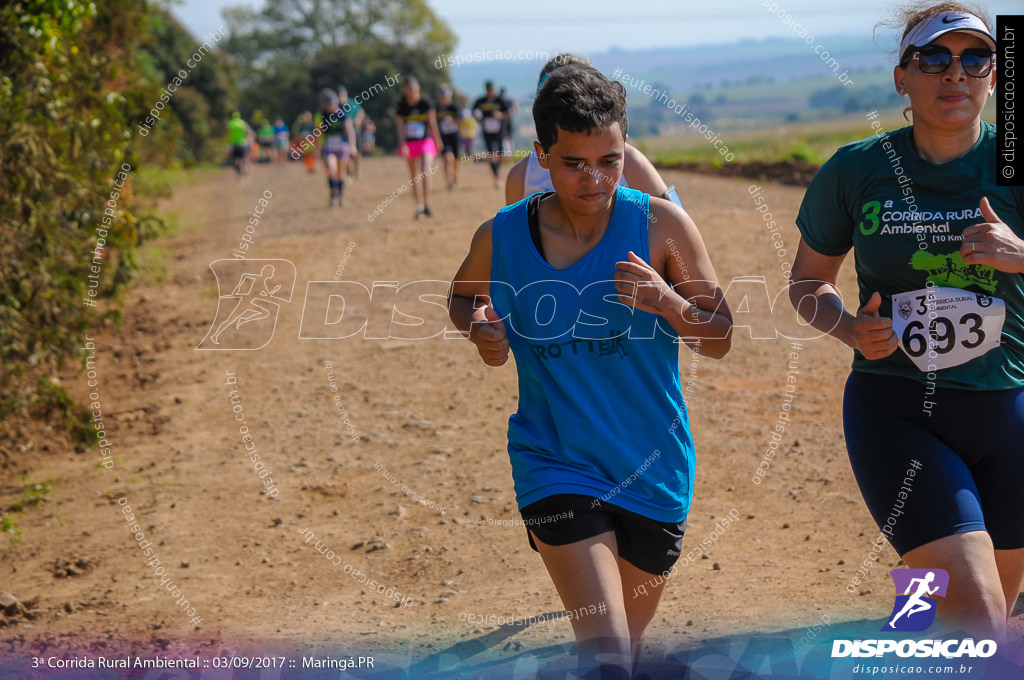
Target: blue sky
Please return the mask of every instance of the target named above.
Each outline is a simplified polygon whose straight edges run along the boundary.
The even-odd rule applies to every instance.
[[[623,0],[577,0],[554,3],[550,0],[518,0],[511,2],[452,0],[427,0],[435,12],[445,19],[458,37],[457,53],[490,50],[521,50],[572,51],[591,54],[612,48],[641,49],[654,47],[730,43],[746,38],[793,37],[792,29],[780,18],[767,12],[766,5],[774,5],[819,36],[842,34],[871,35],[876,24],[895,4],[890,0],[720,0],[700,3],[677,0],[646,0],[642,3]],[[260,0],[183,0],[171,9],[195,35],[205,35],[224,24],[219,12],[223,7],[242,4],[257,7]],[[1020,0],[999,0],[985,4],[992,15],[1022,13]]]

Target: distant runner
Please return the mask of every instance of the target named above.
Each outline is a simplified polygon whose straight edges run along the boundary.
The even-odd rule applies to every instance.
[[[350,149],[355,146],[355,136],[352,122],[340,106],[338,96],[333,90],[325,89],[320,94],[320,103],[322,119],[320,127],[323,132],[322,158],[328,170],[328,181],[330,189],[329,205],[343,206],[343,193]]]
[[[518,106],[514,100],[507,95],[506,88],[502,87],[499,92],[498,96],[507,108],[508,114],[503,122],[502,137],[502,149],[503,155],[511,158],[514,151],[514,132],[512,128],[512,120],[518,110]]]
[[[441,141],[437,123],[435,109],[429,100],[421,97],[419,81],[410,75],[406,80],[403,99],[399,102],[396,113],[400,155],[407,160],[416,203],[416,219],[432,216],[430,205],[431,169]]]
[[[271,125],[269,119],[263,119],[256,133],[259,152],[259,163],[271,162],[275,156],[274,148],[275,136],[274,129]]]
[[[235,111],[227,124],[231,156],[234,168],[239,176],[248,174],[248,161],[249,147],[253,135],[251,129],[241,116],[240,112]]]
[[[290,130],[284,122],[283,118],[279,117],[275,120],[274,129],[274,143],[275,159],[278,164],[284,164],[287,159],[287,155],[290,144]]]
[[[347,89],[343,86],[339,86],[338,90],[339,98],[339,106],[343,108],[346,112],[346,116],[352,121],[353,128],[356,133],[358,142],[358,135],[366,115],[365,111],[361,105],[354,100],[349,100]],[[359,165],[361,158],[360,145],[357,143],[351,146],[348,167],[349,173],[353,180],[358,179]]]
[[[485,86],[485,95],[477,99],[472,108],[473,114],[480,122],[482,126],[485,145],[494,179],[495,188],[501,188],[500,170],[502,150],[502,141],[505,121],[509,115],[509,110],[507,104],[496,92],[492,81],[486,81]]]
[[[360,153],[364,156],[368,156],[372,154],[375,148],[375,141],[376,125],[370,117],[365,115],[358,130]]]
[[[452,90],[445,84],[439,91],[439,102],[436,115],[441,138],[447,187],[450,191],[456,184],[458,165],[456,157],[459,153],[460,136],[459,130],[462,119],[461,109],[454,103]]]
[[[479,125],[476,119],[469,109],[463,109],[462,113],[462,117],[459,130],[462,144],[461,154],[468,157],[472,156],[474,145],[474,140],[477,134]]]
[[[314,173],[317,154],[316,147],[302,144],[302,140],[306,140],[308,136],[312,136],[315,124],[312,112],[306,111],[298,117],[293,125],[293,136],[295,137],[298,150],[303,153],[303,161],[308,173]],[[305,152],[301,150],[305,147]]]

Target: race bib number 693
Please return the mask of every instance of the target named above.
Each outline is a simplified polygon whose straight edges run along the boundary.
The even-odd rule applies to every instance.
[[[899,338],[899,345],[920,370],[928,372],[960,365],[981,356],[998,346],[1005,318],[1005,303],[1002,299],[953,288],[934,287],[892,295],[893,328]]]

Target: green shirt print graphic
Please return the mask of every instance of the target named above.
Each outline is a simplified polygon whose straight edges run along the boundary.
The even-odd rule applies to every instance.
[[[971,286],[976,286],[990,294],[994,294],[997,288],[996,271],[993,267],[985,265],[967,265],[963,260],[959,250],[946,254],[932,254],[925,250],[918,250],[911,258],[910,263],[914,270],[928,272],[927,281],[939,286],[961,288],[965,289]]]

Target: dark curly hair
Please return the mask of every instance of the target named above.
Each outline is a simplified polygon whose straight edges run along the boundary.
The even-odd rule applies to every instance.
[[[590,65],[573,63],[553,70],[538,93],[533,106],[533,115],[539,143],[546,153],[557,140],[559,128],[572,132],[587,132],[606,128],[619,122],[624,138],[628,130],[625,90],[621,83],[612,81]]]

